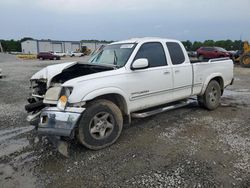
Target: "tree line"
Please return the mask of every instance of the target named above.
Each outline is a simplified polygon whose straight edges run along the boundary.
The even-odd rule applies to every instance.
[[[242,49],[243,43],[241,40],[233,40],[235,41],[229,40],[220,40],[216,41],[212,40],[205,40],[204,42],[196,41],[192,42],[189,40],[185,41],[182,41],[183,44],[188,51],[196,51],[199,47],[204,46],[215,46],[224,48],[227,50],[238,50]],[[4,51],[7,52],[21,52],[21,42],[33,38],[26,37],[19,40],[12,40],[14,39],[8,40],[0,40],[1,43]],[[93,39],[91,40],[82,40],[82,42],[88,42],[105,43],[109,43],[114,41],[99,40],[95,40]]]
[[[242,40],[233,40],[235,41],[229,40],[220,40],[216,41],[212,40],[205,40],[204,42],[196,41],[192,42],[188,40],[186,41],[182,41],[183,44],[187,50],[188,51],[195,51],[199,48],[203,46],[210,47],[216,46],[217,47],[221,47],[229,51],[230,50],[241,50],[243,46],[243,44]]]
[[[19,52],[23,51],[21,49],[21,44],[20,40],[15,40],[11,39],[13,40],[0,40],[0,42],[2,46],[4,52]]]

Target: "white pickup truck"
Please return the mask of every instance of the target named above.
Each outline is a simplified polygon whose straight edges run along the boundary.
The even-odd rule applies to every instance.
[[[223,93],[224,88],[233,83],[233,62],[229,59],[213,59],[206,62],[191,62],[184,47],[181,42],[174,40],[158,38],[137,38],[124,41],[116,42],[108,45],[90,59],[88,63],[71,62],[49,66],[41,70],[31,77],[31,83],[32,93],[28,100],[30,104],[26,105],[26,110],[31,113],[27,118],[32,124],[36,124],[38,132],[42,134],[56,136],[54,137],[77,139],[80,143],[88,148],[95,150],[103,148],[112,144],[117,140],[125,123],[130,123],[131,117],[138,118],[146,117],[161,112],[188,104],[188,99],[192,96],[196,96],[200,105],[210,110],[214,110],[219,106],[220,98]]]

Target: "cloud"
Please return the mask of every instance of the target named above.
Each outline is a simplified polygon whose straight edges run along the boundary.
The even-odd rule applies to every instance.
[[[39,0],[41,1],[36,1],[36,4],[40,6],[41,8],[59,12],[77,13],[80,14],[96,14],[101,13],[116,12],[135,11],[142,10],[146,10],[150,8],[155,4],[154,1],[146,0],[139,0],[135,1],[129,0],[83,0],[85,1],[79,0]],[[164,0],[160,0],[158,1],[162,1]]]
[[[182,39],[198,40],[231,38],[237,40],[241,34],[245,38],[250,36],[249,32],[250,28],[249,21],[250,13],[249,9],[250,5],[250,0],[157,0],[0,0],[0,22],[3,26],[0,31],[0,36],[7,38],[11,37],[15,38],[25,36],[34,36],[38,38],[54,38],[70,40],[75,40],[83,38],[116,39],[123,39],[133,36],[157,36]]]

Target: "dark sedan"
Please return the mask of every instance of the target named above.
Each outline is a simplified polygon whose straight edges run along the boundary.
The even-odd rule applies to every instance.
[[[52,60],[60,60],[60,56],[54,54],[49,52],[40,52],[37,56],[37,58],[43,60],[47,59]]]
[[[197,56],[199,60],[210,59],[216,58],[229,57],[231,58],[231,53],[230,53],[224,49],[220,47],[203,47],[199,48],[196,52],[197,52]]]

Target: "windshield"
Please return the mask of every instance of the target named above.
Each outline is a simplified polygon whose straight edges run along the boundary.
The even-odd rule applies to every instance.
[[[218,47],[216,47],[217,50],[223,52],[227,52],[224,48]]]
[[[98,53],[93,56],[89,61],[89,63],[98,64],[108,65],[112,65],[117,67],[121,67],[125,65],[134,49],[136,45],[135,43],[124,43],[122,44],[117,44],[109,45],[105,47]]]

